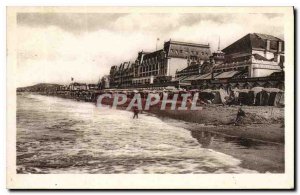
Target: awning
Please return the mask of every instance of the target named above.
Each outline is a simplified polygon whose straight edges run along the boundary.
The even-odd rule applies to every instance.
[[[263,90],[267,92],[271,92],[269,93],[274,92],[283,92],[283,91],[277,88],[264,88]]]
[[[194,80],[207,80],[211,79],[211,73],[207,73],[196,77]]]
[[[263,87],[265,84],[265,82],[259,81],[256,83],[260,86],[258,87]]]
[[[230,78],[239,73],[241,72],[239,71],[229,71],[227,72],[223,72],[220,74],[214,77],[214,78],[219,79],[226,78]]]
[[[245,86],[246,83],[242,82],[238,82],[238,86],[242,86],[241,87]]]
[[[190,76],[184,79],[185,80],[189,81],[196,80],[197,77],[199,77],[199,75],[193,75],[191,76]]]
[[[232,87],[234,87],[238,84],[236,83],[230,83],[228,84]]]
[[[190,86],[192,84],[190,83],[180,83],[180,86]]]
[[[276,81],[268,81],[268,83],[272,84],[270,85],[275,85],[279,83]]]
[[[182,77],[178,77],[171,81],[177,81],[184,80],[182,79],[189,77],[187,76],[180,76]]]

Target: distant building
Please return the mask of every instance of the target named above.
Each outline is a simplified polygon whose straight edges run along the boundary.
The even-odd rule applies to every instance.
[[[223,63],[216,65],[213,69],[213,76],[218,79],[232,77],[238,75],[241,77],[245,77],[249,78],[256,77],[265,77],[270,75],[275,72],[279,72],[283,70],[284,62],[284,41],[278,38],[271,35],[262,34],[256,33],[251,33],[253,34],[248,34],[227,47],[222,50],[225,54],[225,59]]]
[[[216,52],[213,52],[211,57],[210,58],[211,63],[215,65],[216,67],[216,65],[224,63],[225,59],[225,57],[224,53],[220,50],[220,38],[219,36],[218,49]]]
[[[67,85],[60,85],[60,87],[59,85],[57,89],[61,91],[64,91],[69,90],[69,86]]]
[[[69,86],[69,90],[73,91],[82,90],[87,90],[88,89],[88,85],[84,83],[80,83],[74,82],[75,83],[71,83]]]
[[[132,85],[139,85],[152,84],[156,82],[168,82],[176,78],[176,72],[180,71],[190,66],[197,65],[195,64],[202,65],[204,62],[209,61],[209,57],[211,56],[210,46],[205,44],[199,44],[183,42],[173,41],[169,41],[164,43],[163,49],[152,52],[145,52],[143,51],[139,52],[137,58],[134,63],[126,62],[118,66],[112,66],[110,72],[110,79],[111,87],[128,87]]]
[[[248,34],[220,51],[220,40],[217,52],[211,53],[209,44],[201,44],[173,41],[165,42],[162,49],[152,52],[147,52],[141,51],[134,62],[126,62],[122,63],[118,66],[112,66],[110,70],[109,80],[110,88],[149,87],[153,86],[157,87],[173,85],[189,88],[216,88],[220,87],[227,88],[230,82],[232,86],[237,85],[241,87],[248,85],[248,88],[254,86],[274,86],[281,85],[283,76],[275,76],[279,73],[282,73],[284,66],[284,41],[271,35],[254,33]],[[261,84],[259,82],[255,83],[258,77],[263,78],[267,81]],[[274,80],[268,82],[269,75]]]
[[[108,75],[104,75],[101,79],[98,84],[98,87],[101,89],[105,89],[110,88],[110,76]]]
[[[98,85],[96,84],[88,84],[87,87],[88,90],[97,90],[98,89]]]
[[[215,53],[214,51],[210,57],[209,55],[209,60],[206,59],[205,61],[201,63],[197,62],[193,62],[187,67],[180,71],[176,71],[176,79],[173,81],[178,81],[180,86],[187,86],[191,85],[191,81],[192,81],[196,80],[205,76],[206,79],[210,79],[213,66],[224,63],[225,58],[224,54],[220,49],[220,41],[219,39],[218,49]]]
[[[127,87],[132,85],[132,81],[134,73],[133,70],[133,64],[130,62],[125,62],[123,63],[122,63],[118,66],[112,66],[110,70],[110,76],[109,74],[110,79],[109,84],[110,86],[108,87],[114,87],[112,88],[119,87]]]
[[[209,44],[200,44],[181,42],[173,41],[169,41],[164,44],[164,51],[166,52],[167,64],[166,62],[167,73],[166,71],[167,76],[172,76],[173,79],[175,76],[176,71],[180,71],[187,67],[188,66],[198,64],[202,65],[205,61],[208,61],[211,54],[210,48]]]
[[[187,67],[180,71],[177,71],[176,74],[176,80],[181,79],[186,79],[191,78],[191,77],[196,75],[198,76],[203,74],[210,73],[212,71],[213,63],[209,61],[206,61],[202,64],[194,64]]]

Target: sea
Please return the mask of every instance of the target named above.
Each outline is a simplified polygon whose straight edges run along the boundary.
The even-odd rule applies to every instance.
[[[167,121],[146,113],[140,114],[138,119],[133,119],[133,113],[129,111],[105,108],[99,108],[93,103],[55,97],[23,93],[17,96],[17,174],[51,174],[55,173],[70,174],[78,173],[99,174],[114,174],[118,173],[133,174],[193,174],[216,173],[253,173],[257,171],[241,168],[241,160],[206,147],[193,136],[190,131],[177,124],[182,121]]]

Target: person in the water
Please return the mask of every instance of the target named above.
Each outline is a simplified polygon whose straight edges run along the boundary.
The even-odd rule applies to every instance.
[[[136,118],[134,117],[138,118],[138,115],[139,111],[137,107],[135,106],[133,109],[133,114],[134,112],[133,119]]]

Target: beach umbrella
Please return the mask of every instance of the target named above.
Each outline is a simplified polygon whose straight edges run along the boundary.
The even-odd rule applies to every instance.
[[[212,89],[206,89],[200,92],[204,92],[209,93],[213,91]]]
[[[283,92],[283,91],[277,88],[264,88],[263,90],[267,92],[271,92],[269,93],[274,92]]]
[[[247,89],[238,89],[236,88],[231,91],[238,92],[242,92],[247,93],[251,90]]]
[[[263,90],[265,88],[261,87],[253,87],[253,89],[252,87],[250,91],[253,91],[257,93]]]
[[[167,90],[173,90],[177,89],[173,86],[168,86],[164,88]]]

